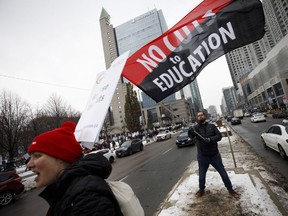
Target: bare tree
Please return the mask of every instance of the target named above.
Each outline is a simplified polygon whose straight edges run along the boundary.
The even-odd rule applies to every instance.
[[[45,105],[43,109],[45,113],[46,117],[51,117],[50,120],[51,120],[49,126],[50,124],[52,128],[49,129],[51,129],[56,128],[61,126],[61,123],[71,117],[72,118],[77,118],[79,115],[79,113],[78,113],[72,109],[70,105],[69,105],[60,97],[55,94],[52,94]]]
[[[2,153],[7,151],[10,162],[14,160],[15,156],[18,156],[18,148],[21,141],[21,137],[27,124],[29,120],[29,111],[30,107],[26,102],[22,101],[18,95],[8,92],[4,90],[0,95],[0,148]]]
[[[44,110],[37,107],[36,109],[30,110],[30,118],[29,123],[26,128],[22,138],[22,145],[25,152],[27,152],[27,150],[33,139],[40,134],[48,131],[57,127],[55,122],[57,122],[57,120],[55,120],[59,117],[48,116]],[[69,110],[67,111],[68,115],[69,116],[61,116],[63,117],[62,121],[68,120],[77,123],[80,117],[80,113],[78,113],[74,111]],[[60,119],[60,123],[61,125],[61,121]]]
[[[22,147],[24,151],[25,152],[26,152],[34,137],[48,130],[47,127],[47,121],[45,116],[43,110],[38,107],[37,108],[32,110],[31,108],[29,111],[29,122],[26,126],[23,134],[21,139],[22,141]]]
[[[31,135],[32,136],[34,137],[47,130],[43,123],[42,119],[45,118],[44,111],[40,108],[37,105],[36,109],[30,110],[31,113],[30,118],[31,116],[30,121],[27,130],[30,131]]]

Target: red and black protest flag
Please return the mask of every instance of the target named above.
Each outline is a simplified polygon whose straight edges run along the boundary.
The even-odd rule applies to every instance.
[[[253,42],[262,38],[265,33],[264,27],[265,21],[262,4],[259,0],[205,0],[189,13],[174,26],[162,35],[144,46],[129,57],[123,70],[122,75],[145,92],[148,95],[157,102],[174,93],[193,81],[199,74],[203,68],[216,59],[230,51]],[[217,67],[214,72],[217,73]]]

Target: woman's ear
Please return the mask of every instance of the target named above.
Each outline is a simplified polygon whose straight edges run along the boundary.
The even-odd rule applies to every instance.
[[[60,159],[56,158],[57,162],[64,168],[65,168],[67,167],[71,164],[67,162]]]

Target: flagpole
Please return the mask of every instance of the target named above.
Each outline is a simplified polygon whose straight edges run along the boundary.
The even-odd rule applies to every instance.
[[[174,118],[180,118],[174,114],[172,110],[171,110],[162,102],[158,103],[163,106],[166,110],[174,116]],[[186,119],[182,120],[183,121],[185,122],[183,123],[188,123],[184,120]]]

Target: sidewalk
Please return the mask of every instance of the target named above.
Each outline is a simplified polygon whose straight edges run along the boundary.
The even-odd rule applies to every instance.
[[[198,166],[197,161],[193,161],[187,168],[182,177],[174,187],[160,207],[156,215],[161,216],[187,216],[191,215],[200,216],[204,215],[215,216],[241,216],[253,216],[257,215],[266,216],[288,216],[288,184],[286,180],[265,164],[264,160],[257,155],[249,144],[244,141],[236,134],[232,130],[232,135],[228,137],[223,137],[219,144],[219,150],[222,156],[223,163],[227,171],[235,190],[242,195],[239,200],[235,199],[230,196],[225,188],[220,176],[211,165],[206,176],[206,188],[204,196],[200,198],[195,198],[195,193],[198,189]],[[226,135],[224,127],[219,130]],[[231,147],[229,143],[230,139]]]

